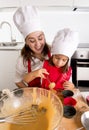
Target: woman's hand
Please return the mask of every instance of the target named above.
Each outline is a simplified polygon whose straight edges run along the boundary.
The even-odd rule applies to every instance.
[[[25,81],[27,83],[31,82],[33,80],[38,77],[43,78],[47,78],[44,76],[49,74],[46,69],[41,68],[41,69],[36,70],[29,73],[24,76],[23,81]]]
[[[64,89],[69,90],[73,90],[75,87],[73,83],[69,81],[65,81],[63,84]]]
[[[39,69],[35,71],[34,70],[34,74],[36,78],[38,77],[43,78],[47,78],[44,76],[49,74],[46,69],[41,68],[43,69]]]

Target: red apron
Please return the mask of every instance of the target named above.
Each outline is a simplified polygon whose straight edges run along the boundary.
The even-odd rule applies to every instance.
[[[37,78],[36,78],[30,82],[28,84],[29,87],[41,87],[41,78],[39,77]],[[31,62],[32,61],[28,60],[28,73],[31,72]],[[50,59],[51,54],[50,56],[50,52],[48,52],[48,56]]]
[[[56,82],[54,83],[56,84],[54,89],[56,90],[60,90],[58,89],[63,90],[63,88],[64,90],[63,85],[64,82],[69,80],[71,76],[72,72],[72,70],[70,66],[68,70],[66,73],[62,73],[60,69],[61,68],[58,68],[49,64],[50,63],[46,60],[44,63],[43,68],[44,68],[48,71],[49,75],[47,75],[47,78],[50,80],[44,79],[42,81],[42,87],[48,89],[50,88],[48,87],[50,83],[49,80],[52,82]]]

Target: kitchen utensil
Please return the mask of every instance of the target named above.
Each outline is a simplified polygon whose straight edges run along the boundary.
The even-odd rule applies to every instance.
[[[82,124],[86,130],[89,130],[89,111],[87,111],[83,113],[81,117],[81,120]]]
[[[7,117],[0,118],[0,123],[8,122],[9,123],[13,123],[16,124],[14,123],[19,124],[27,124],[31,122],[35,122],[37,119],[37,115],[36,111],[31,109],[32,108],[25,108],[23,111],[23,109],[18,112],[15,113]]]
[[[50,130],[52,129],[52,130],[58,127],[58,125],[59,125],[63,115],[63,107],[61,102],[59,98],[53,93],[49,90],[44,89],[35,87],[34,88],[30,87],[32,88],[23,88],[14,90],[5,96],[3,96],[0,100],[0,120],[1,120],[0,122],[10,122],[16,124],[27,124],[32,122],[36,122],[33,124],[40,124],[39,119],[42,114],[44,116],[46,112],[46,117],[48,114],[47,120],[49,120],[48,123],[49,121]],[[52,116],[51,118],[49,117]],[[51,112],[51,116],[50,114]]]
[[[89,95],[87,96],[86,97],[86,101],[89,106]]]
[[[49,83],[49,88],[52,89],[55,87],[55,82],[51,82],[48,76],[46,77],[48,78],[46,78],[50,84]]]

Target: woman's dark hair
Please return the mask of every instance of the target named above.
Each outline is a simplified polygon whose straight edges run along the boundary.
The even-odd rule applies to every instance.
[[[64,73],[68,71],[68,63],[69,59],[68,59],[65,65],[62,67],[61,68],[62,73]],[[53,54],[52,56],[49,60],[50,65],[54,66],[53,59]]]
[[[25,44],[21,51],[21,55],[23,56],[24,61],[26,61],[30,59],[31,61],[33,56],[34,57],[35,57],[34,53],[29,47],[27,44]],[[48,55],[48,53],[50,49],[48,48],[50,48],[47,44],[46,42],[43,49],[43,50],[41,54],[41,59],[39,60],[43,61],[44,60],[46,55]]]

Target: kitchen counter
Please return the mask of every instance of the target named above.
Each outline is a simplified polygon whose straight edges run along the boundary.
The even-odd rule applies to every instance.
[[[81,123],[80,124],[80,120],[77,119],[77,121],[75,118],[69,119],[63,117],[62,121],[60,125],[61,126],[63,126],[63,128],[66,128],[64,129],[63,130],[77,130],[79,128],[83,127]],[[11,129],[10,128],[11,124],[7,123],[2,123],[4,124],[0,124],[0,130],[13,130]],[[25,130],[23,129],[27,130],[23,125],[20,130]],[[62,130],[61,128],[61,127],[59,127],[58,130]],[[81,130],[86,130],[84,128]],[[27,129],[29,130],[29,128]]]
[[[76,115],[72,118],[68,119],[68,118],[63,117],[60,125],[63,126],[64,129],[67,130],[80,130],[79,128],[83,128],[81,130],[84,130],[86,129],[81,127],[83,127],[82,123],[81,122],[81,116],[83,112],[88,111],[89,111],[89,106],[87,104],[85,99],[88,94],[89,96],[89,92],[85,93],[87,92],[84,92],[80,93],[79,89],[75,89],[74,91],[75,95],[74,97],[76,98],[77,102],[76,106],[75,107],[77,111]],[[60,130],[60,129],[61,128],[57,129]]]
[[[89,48],[89,43],[80,43],[78,46],[78,48]]]
[[[18,42],[20,43],[14,46],[0,46],[0,50],[21,50],[24,45],[24,43],[22,42]]]
[[[62,125],[64,129],[60,129],[62,128],[60,127],[57,129],[56,130],[78,130],[78,128],[82,128],[82,130],[84,130],[86,129],[81,127],[83,127],[81,123],[80,116],[81,118],[80,110],[81,112],[81,107],[86,106],[89,110],[89,107],[86,103],[83,97],[81,96],[77,96],[76,98],[77,102],[76,107],[75,105],[77,112],[77,113],[74,117],[69,119],[64,117],[63,117],[61,122],[60,125],[61,127]],[[12,130],[14,129],[10,129],[13,128],[13,124],[11,127],[11,124],[7,123],[4,123],[0,124],[0,130]],[[25,130],[23,129],[28,130],[29,130],[28,126],[21,125],[20,130]],[[17,128],[18,130],[18,126],[16,126]],[[78,88],[77,90],[79,91]],[[75,90],[76,92],[76,89]]]
[[[66,128],[64,129],[63,130],[77,130],[79,128],[83,127],[80,121],[80,120],[77,119],[77,121],[75,118],[69,119],[63,117],[62,121],[60,125],[61,126],[63,126],[63,128]],[[7,123],[2,123],[4,124],[0,124],[0,130],[13,130],[11,129],[10,128],[11,124]],[[24,130],[25,128],[23,125],[20,130]],[[61,128],[61,127],[59,127],[58,130],[62,130]],[[81,130],[86,130],[84,128]],[[28,127],[28,129],[28,130],[30,129]],[[27,130],[27,129],[26,129],[26,130]]]

